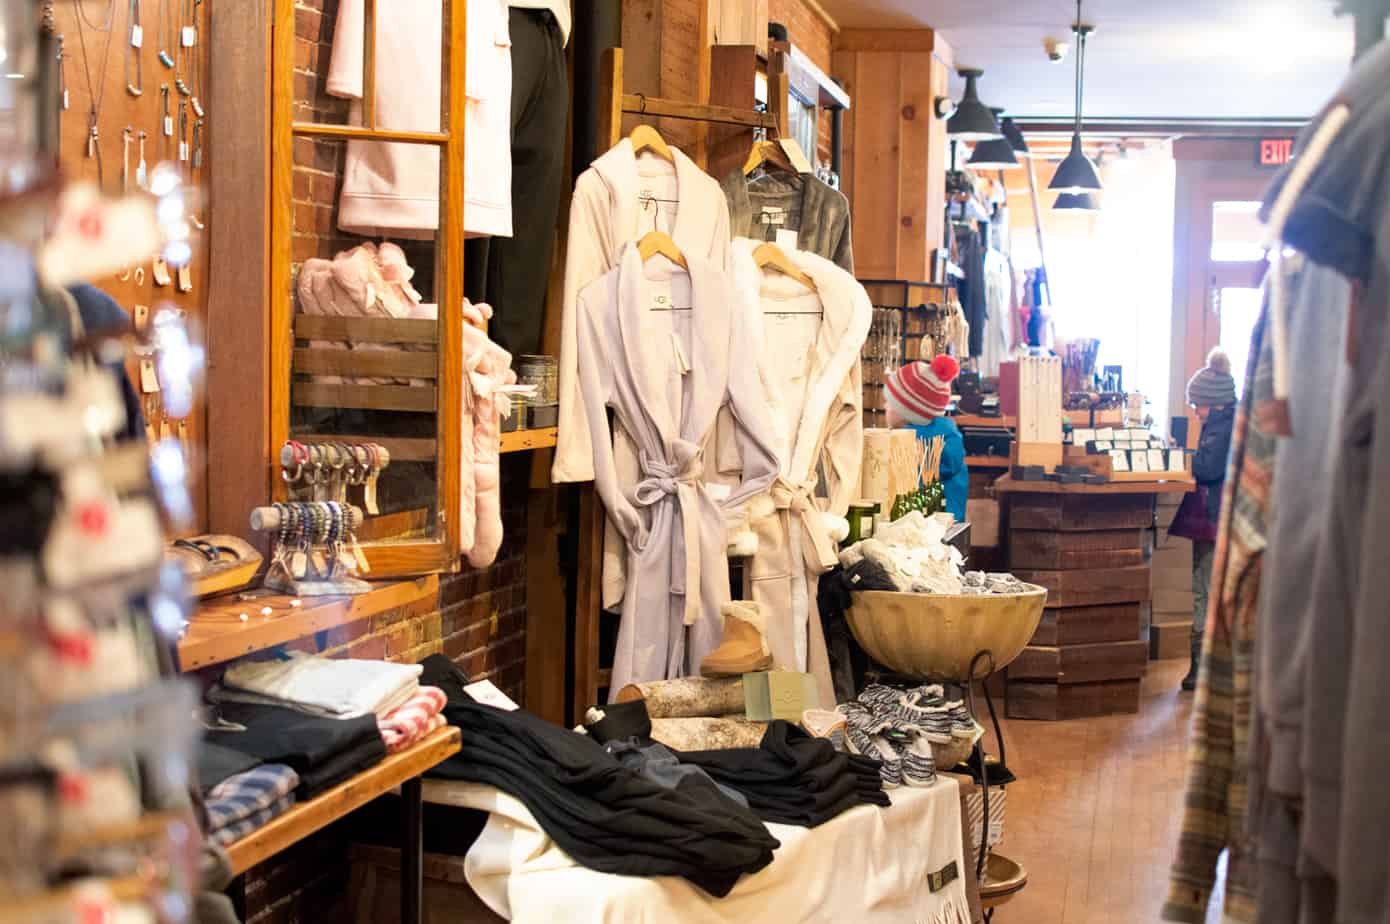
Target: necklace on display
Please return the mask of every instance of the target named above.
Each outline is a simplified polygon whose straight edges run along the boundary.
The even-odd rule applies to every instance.
[[[175,65],[175,61],[169,50],[173,46],[171,42],[177,40],[173,33],[173,9],[170,5],[171,0],[159,0],[158,14],[159,22],[159,49],[158,56],[160,61],[166,68],[173,69]]]
[[[192,0],[191,26],[193,43],[190,49],[190,62],[188,70],[188,83],[190,87],[190,104],[196,116],[202,118],[205,114],[199,99],[202,82],[201,78],[202,60],[201,44],[199,40],[198,31],[201,25],[200,8],[203,0]]]
[[[130,0],[128,12],[129,38],[125,59],[126,90],[131,96],[138,97],[143,94],[143,79],[141,57],[141,51],[143,44],[143,31],[141,23],[140,0]],[[134,78],[132,82],[132,71]]]
[[[175,86],[181,96],[187,97],[192,95],[191,84],[192,78],[186,81],[183,75],[189,68],[196,43],[196,27],[192,18],[196,14],[191,0],[179,0],[176,59],[175,72]]]
[[[87,156],[96,160],[99,187],[104,187],[104,174],[100,148],[99,119],[105,86],[106,67],[114,31],[114,14],[115,0],[108,0],[106,21],[101,27],[89,21],[82,7],[82,0],[73,0],[83,60],[83,67],[89,99]],[[92,63],[85,41],[86,29],[106,35],[96,79],[93,78]]]

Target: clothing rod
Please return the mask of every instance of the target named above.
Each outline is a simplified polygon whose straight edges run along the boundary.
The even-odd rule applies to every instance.
[[[714,105],[699,104],[633,94],[624,94],[622,98],[622,111],[628,114],[737,125],[756,128],[776,128],[775,120],[771,113]]]

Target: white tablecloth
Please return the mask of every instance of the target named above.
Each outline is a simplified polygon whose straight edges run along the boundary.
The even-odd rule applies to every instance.
[[[579,866],[540,829],[531,814],[518,800],[488,785],[426,780],[425,800],[490,812],[485,829],[466,857],[465,871],[469,884],[498,915],[521,924],[646,924],[752,924],[756,922],[850,922],[860,924],[970,924],[962,855],[963,842],[958,785],[954,778],[940,777],[932,787],[893,789],[891,808],[861,806],[813,829],[771,824],[767,827],[781,843],[772,864],[755,875],[743,877],[728,896],[718,900],[679,877],[640,878],[601,873]],[[958,878],[935,894],[929,890],[928,876],[955,862]]]

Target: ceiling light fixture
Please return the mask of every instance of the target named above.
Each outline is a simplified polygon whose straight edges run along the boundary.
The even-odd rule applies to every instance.
[[[975,170],[996,169],[1011,169],[1018,168],[1020,164],[1011,143],[1006,136],[979,142],[975,145],[967,166]],[[1003,109],[991,107],[990,111],[996,119],[1004,113]]]
[[[1013,152],[1018,158],[1028,158],[1032,156],[1023,134],[1011,117],[1005,117],[1001,123],[1001,129]]]
[[[993,113],[980,100],[975,81],[984,74],[981,69],[961,68],[957,73],[967,81],[964,95],[947,124],[947,135],[954,141],[984,141],[1002,137],[1002,133]]]
[[[1100,211],[1100,203],[1096,196],[1088,192],[1081,193],[1063,193],[1058,196],[1053,206],[1053,210],[1096,212]]]
[[[1070,151],[1058,168],[1049,185],[1049,189],[1066,193],[1080,193],[1102,189],[1102,184],[1095,167],[1083,154],[1081,136],[1083,120],[1082,114],[1084,81],[1084,65],[1087,37],[1094,31],[1094,27],[1081,23],[1081,0],[1077,0],[1077,18],[1072,30],[1077,37],[1075,92],[1075,122]]]

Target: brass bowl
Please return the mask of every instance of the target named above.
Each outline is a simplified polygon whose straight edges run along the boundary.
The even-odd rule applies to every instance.
[[[901,674],[922,679],[960,682],[969,677],[972,658],[983,649],[993,653],[995,671],[1003,668],[1017,657],[1033,636],[1041,619],[1048,592],[1043,588],[1028,583],[1028,591],[1017,594],[959,595],[923,594],[881,591],[855,592],[848,616],[851,630],[861,646],[878,662]],[[974,679],[985,677],[990,665],[982,659]]]

